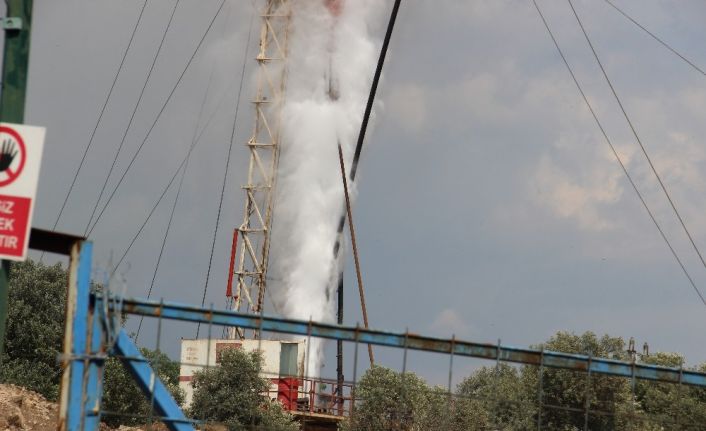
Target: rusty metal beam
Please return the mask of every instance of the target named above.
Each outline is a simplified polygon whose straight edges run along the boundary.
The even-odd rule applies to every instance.
[[[391,347],[450,354],[462,356],[585,372],[639,379],[706,387],[706,373],[603,358],[593,358],[589,356],[499,345],[429,337],[410,333],[399,333],[322,323],[246,314],[232,311],[203,309],[198,307],[174,303],[165,303],[129,298],[123,301],[120,308],[112,311],[146,316],[194,322],[207,323],[272,332],[292,334]],[[114,306],[114,301],[109,301]]]

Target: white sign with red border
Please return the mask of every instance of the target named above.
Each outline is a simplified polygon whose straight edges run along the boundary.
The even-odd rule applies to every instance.
[[[26,259],[35,197],[37,189],[45,134],[45,128],[7,123],[0,123],[0,259],[21,261]]]

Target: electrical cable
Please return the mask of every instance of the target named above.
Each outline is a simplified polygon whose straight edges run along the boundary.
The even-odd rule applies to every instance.
[[[233,84],[232,83],[222,95],[218,104],[199,133],[195,144],[189,150],[177,167],[171,179],[164,188],[159,198],[141,226],[142,226],[135,236],[133,238],[128,248],[124,252],[118,264],[114,266],[111,275],[114,274],[120,264],[129,251],[133,244],[140,235],[142,230],[149,220],[153,213],[172,184],[174,179],[176,178],[189,157],[191,152],[201,141],[202,136],[209,127],[211,122],[215,116],[216,113],[220,111],[221,106]]]
[[[706,77],[706,72],[675,49],[645,27],[639,23],[619,7],[609,0],[605,0],[606,4],[607,3],[615,9],[626,18],[639,28],[645,32],[654,39],[697,71]]]
[[[92,211],[88,222],[84,231],[84,237],[87,233],[99,204],[116,164],[129,132],[141,103],[158,59],[161,52],[169,30],[172,24],[174,16],[180,2],[180,0],[176,0],[170,16],[161,38],[160,42],[153,58],[151,64],[128,122],[109,169],[99,193],[98,197]]]
[[[170,230],[174,215],[179,199],[186,174],[190,157],[190,152],[183,169],[181,171],[181,175],[175,197],[168,220],[155,267],[148,291],[147,298],[149,300],[151,296],[158,271],[162,258],[166,243]],[[134,338],[134,342],[137,343],[139,338],[140,333],[144,318],[144,316],[140,316],[140,320]]]
[[[150,299],[161,262],[166,244],[170,231],[176,209],[182,189],[183,184],[188,168],[191,152],[189,152],[186,159],[170,214],[162,241],[160,249],[148,292],[147,299]],[[215,69],[215,62],[211,71],[198,114],[191,143],[193,147],[199,135],[198,132],[201,121],[212,83]],[[134,338],[135,344],[138,341],[144,317],[142,315]]]
[[[622,113],[628,124],[639,146],[659,184],[684,231],[687,236],[703,267],[706,268],[706,261],[700,251],[676,206],[661,177],[658,173],[644,145],[638,135],[635,128],[626,111],[592,43],[583,24],[580,19],[578,14],[571,0],[567,0],[591,50],[601,70],[603,75],[611,90],[620,108]]]
[[[126,59],[143,16],[148,0],[145,0],[143,4],[127,45],[107,95],[99,113],[98,118],[94,126],[80,161],[55,221],[53,225],[52,230],[56,229],[72,192],[80,172],[85,162],[86,157],[91,147],[100,124],[119,77],[124,65]]]
[[[190,156],[191,153],[196,144],[193,144],[189,149],[187,156],[183,159],[178,168],[165,187],[150,211],[147,217],[131,240],[127,248],[121,256],[118,262],[111,271],[110,278],[114,275],[118,268],[125,258],[149,221],[169,189],[180,172],[181,172]]]
[[[210,255],[203,292],[201,306],[204,305],[208,287],[218,229],[219,227],[223,203],[230,163],[233,146],[235,139],[237,121],[238,117],[247,61],[249,51],[253,25],[255,16],[253,12],[251,16],[245,50],[244,50],[240,82],[238,92],[236,99],[236,103],[230,139],[228,147],[222,184],[215,224],[212,241]],[[200,323],[197,325],[196,338],[198,338],[200,330]]]
[[[219,15],[226,1],[222,0],[219,7],[214,15],[196,47],[192,53],[188,61],[166,99],[144,138],[131,159],[127,167],[123,172],[118,182],[113,189],[109,197],[96,218],[92,226],[88,231],[86,236],[90,236],[108,207],[134,163],[165,110],[183,79],[188,69],[210,31],[215,21]]]
[[[706,300],[700,291],[670,242],[648,205],[614,146],[587,97],[570,65],[567,60],[537,3],[536,0],[532,0],[537,11],[560,56],[579,92],[590,112],[594,120],[615,158],[646,211],[684,274],[702,302],[706,305]]]

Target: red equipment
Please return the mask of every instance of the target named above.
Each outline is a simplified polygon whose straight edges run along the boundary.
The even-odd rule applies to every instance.
[[[291,377],[274,379],[278,386],[278,392],[277,396],[278,400],[283,405],[285,410],[292,411],[297,411],[297,401],[299,390],[300,382],[299,378]]]

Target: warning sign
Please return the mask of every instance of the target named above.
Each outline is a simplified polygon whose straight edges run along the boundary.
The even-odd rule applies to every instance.
[[[40,168],[45,132],[45,128],[6,123],[0,123],[0,259],[22,260],[26,258],[30,228]]]

